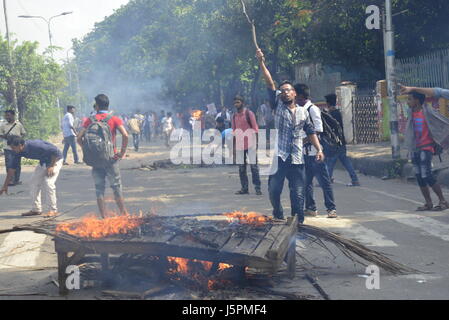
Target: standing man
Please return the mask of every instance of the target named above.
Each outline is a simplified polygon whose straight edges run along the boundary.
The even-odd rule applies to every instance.
[[[42,214],[42,197],[47,200],[47,205],[49,209],[46,217],[53,217],[57,215],[56,181],[63,163],[62,154],[57,147],[47,142],[40,140],[32,140],[26,141],[20,137],[16,136],[12,136],[8,138],[8,143],[15,155],[13,159],[2,189],[0,191],[0,195],[8,192],[9,183],[13,177],[19,165],[21,157],[40,161],[34,172],[30,182],[31,195],[32,199],[32,207],[31,211],[22,214],[22,216],[36,216]]]
[[[449,131],[449,120],[440,114],[431,107],[425,105],[425,95],[414,91],[409,94],[408,100],[408,104],[411,109],[411,114],[409,117],[406,132],[406,143],[412,159],[418,184],[426,203],[421,207],[417,208],[417,211],[442,211],[449,208],[449,204],[445,199],[440,186],[437,181],[432,171],[432,157],[438,145],[448,149],[449,145],[449,140],[447,139]],[[439,198],[439,204],[434,207],[430,193],[429,186]]]
[[[235,147],[238,160],[243,161],[243,164],[239,163],[239,173],[241,185],[241,190],[235,193],[238,195],[242,195],[249,194],[249,185],[247,171],[247,167],[248,159],[250,159],[250,164],[252,176],[252,181],[257,195],[262,195],[261,188],[261,184],[259,172],[259,168],[257,162],[257,136],[259,128],[254,113],[244,106],[244,97],[238,96],[234,98],[234,105],[237,111],[233,116],[232,121],[232,128],[235,138]],[[251,155],[255,155],[255,159],[252,159]]]
[[[15,117],[15,110],[7,110],[4,114],[4,118],[8,122],[0,127],[0,138],[7,140],[10,136],[18,136],[24,139],[26,132],[23,126]],[[15,157],[15,154],[10,146],[6,145],[4,148],[5,162],[6,171],[12,168],[12,164]],[[21,159],[18,159],[18,163],[16,165],[14,178],[10,182],[9,186],[15,186],[21,184],[20,178],[21,170]]]
[[[307,110],[296,104],[296,90],[290,82],[283,82],[279,87],[280,93],[276,91],[276,87],[271,75],[266,66],[263,52],[259,49],[256,53],[264,77],[268,88],[270,103],[275,113],[275,126],[278,131],[277,152],[278,170],[269,177],[269,186],[270,200],[273,207],[273,214],[275,218],[282,219],[284,218],[283,208],[281,204],[281,195],[286,177],[289,183],[292,216],[298,215],[298,224],[304,223],[304,199],[305,173],[303,153],[303,133],[304,131],[317,151],[316,160],[320,162],[324,161],[324,156],[322,148],[316,135]]]
[[[162,132],[163,134],[166,147],[170,147],[170,138],[172,131],[173,133],[174,127],[173,120],[171,112],[168,112],[166,117],[163,118],[161,124],[162,122]]]
[[[328,168],[330,178],[332,183],[334,181],[333,177],[333,173],[337,160],[339,160],[345,168],[349,175],[351,179],[351,183],[347,184],[348,187],[355,187],[360,186],[360,182],[351,162],[347,155],[347,151],[346,142],[344,134],[344,128],[342,116],[341,112],[336,108],[337,100],[337,96],[334,94],[330,94],[325,97],[329,114],[340,124],[340,128],[334,128],[333,127],[334,131],[340,130],[342,137],[342,144],[344,144],[335,151],[327,150],[325,149],[326,157],[326,161]]]
[[[69,165],[66,161],[69,148],[71,147],[73,153],[75,164],[80,164],[78,154],[77,152],[76,139],[77,132],[75,128],[75,119],[74,117],[76,108],[73,106],[67,106],[67,112],[63,119],[62,123],[62,127],[64,139],[63,160],[63,165]]]
[[[323,192],[326,209],[327,207],[328,218],[337,218],[336,208],[333,191],[326,162],[316,160],[317,150],[309,141],[306,141],[304,148],[305,169],[306,173],[305,196],[305,215],[315,217],[318,215],[316,204],[314,197],[313,182],[314,177],[316,177]],[[318,136],[324,131],[323,126],[323,122],[320,109],[309,100],[310,92],[308,86],[304,84],[296,84],[295,88],[297,95],[297,103],[308,112],[312,123]]]
[[[82,147],[87,144],[92,136],[91,129],[94,126],[100,127],[100,125],[105,123],[107,125],[111,135],[111,141],[106,141],[113,144],[113,156],[109,159],[107,164],[102,164],[98,166],[92,166],[92,174],[94,181],[96,190],[97,202],[101,216],[104,218],[106,217],[106,210],[104,198],[106,179],[107,178],[114,193],[114,197],[120,213],[123,216],[126,212],[122,189],[120,169],[119,164],[119,160],[125,156],[128,143],[128,134],[121,119],[112,115],[109,111],[109,99],[105,94],[100,94],[95,97],[95,107],[97,111],[96,115],[86,120],[83,124],[83,128],[79,134],[77,140],[78,144]],[[118,130],[122,136],[121,152],[117,153],[116,144],[116,134]]]
[[[134,149],[137,153],[139,149],[139,147],[140,138],[142,123],[137,114],[135,114],[128,122],[127,124],[133,137],[133,141]]]

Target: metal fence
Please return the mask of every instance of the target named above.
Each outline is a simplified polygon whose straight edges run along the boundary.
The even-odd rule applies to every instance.
[[[379,127],[380,123],[379,118],[378,108],[374,95],[358,95],[354,96],[353,103],[353,120],[354,142],[356,144],[363,144],[376,143],[380,141],[380,131]]]
[[[404,59],[396,59],[396,74],[398,82],[408,86],[429,87],[438,87],[449,88],[449,49],[445,49],[426,54],[421,56]]]

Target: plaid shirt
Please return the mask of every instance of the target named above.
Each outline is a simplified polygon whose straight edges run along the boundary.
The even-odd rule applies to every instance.
[[[278,131],[277,152],[278,156],[285,162],[290,155],[292,158],[292,164],[304,164],[303,153],[303,138],[307,135],[316,134],[308,112],[305,108],[300,107],[297,105],[295,116],[290,112],[288,108],[279,97],[279,92],[268,89],[270,101],[271,105],[275,111],[275,126]]]

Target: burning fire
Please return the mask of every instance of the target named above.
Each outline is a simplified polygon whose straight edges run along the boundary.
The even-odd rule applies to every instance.
[[[168,273],[178,279],[177,274],[185,276],[191,279],[193,279],[199,283],[207,282],[207,286],[208,290],[213,290],[217,288],[222,287],[231,283],[230,281],[218,279],[208,279],[210,271],[211,271],[213,264],[212,262],[196,260],[197,259],[189,259],[173,257],[167,257],[170,265]],[[218,267],[217,272],[222,272],[227,269],[231,268],[234,266],[224,263],[220,263]]]
[[[229,222],[239,221],[237,222],[244,224],[248,224],[256,226],[262,226],[268,222],[272,219],[268,217],[255,212],[251,212],[245,213],[240,211],[236,211],[231,213],[226,213],[225,215],[228,219]]]
[[[138,227],[143,224],[143,220],[141,216],[122,215],[124,216],[118,216],[101,219],[95,216],[90,216],[83,218],[80,222],[64,223],[57,225],[56,230],[57,233],[63,232],[67,234],[83,238],[96,239],[107,237],[112,235],[125,234]]]
[[[192,113],[192,117],[196,120],[200,120],[203,114],[204,113],[200,110],[194,110]]]
[[[168,257],[168,261],[172,266],[169,271],[173,273],[173,272],[177,272],[184,275],[188,275],[191,270],[192,272],[191,264],[194,263],[200,263],[204,269],[204,270],[208,272],[212,269],[213,263],[208,261],[202,261],[194,259],[189,259],[174,257]],[[232,268],[233,266],[228,264],[222,263],[220,263],[218,267],[218,271],[222,271],[229,268]]]
[[[200,263],[203,267],[205,271],[209,271],[212,267],[212,262],[202,261],[201,261],[194,259],[192,260],[183,258],[173,257],[168,257],[168,259],[169,263],[174,267],[170,268],[169,272],[173,273],[176,272],[184,275],[188,275],[190,270],[191,270],[190,264],[193,263]]]

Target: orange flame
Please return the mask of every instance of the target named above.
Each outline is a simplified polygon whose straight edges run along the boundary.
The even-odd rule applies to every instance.
[[[83,218],[80,222],[64,223],[58,224],[56,228],[57,233],[61,232],[82,238],[97,239],[107,237],[112,235],[125,234],[138,227],[143,224],[142,214],[140,217],[128,215],[121,216],[118,216],[101,219],[95,216],[90,216]]]
[[[218,269],[218,271],[222,271],[226,269],[232,268],[233,266],[228,264],[222,263],[220,263]]]
[[[200,263],[203,267],[205,271],[209,272],[211,269],[213,264],[212,262],[196,260],[196,259],[191,260],[189,259],[174,257],[168,257],[168,262],[174,267],[170,268],[169,267],[169,272],[172,273],[176,272],[184,275],[188,275],[188,274],[193,271],[191,270],[190,263]]]
[[[236,211],[231,213],[226,213],[225,216],[228,217],[228,221],[231,222],[238,220],[238,222],[244,224],[248,224],[256,226],[262,226],[268,222],[272,219],[268,217],[255,212],[251,212],[245,213],[240,211]]]
[[[200,120],[203,114],[204,113],[200,110],[194,110],[192,113],[192,117],[196,120]]]

